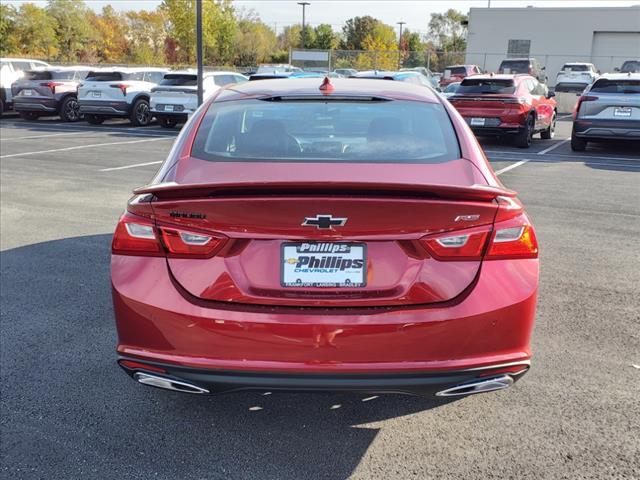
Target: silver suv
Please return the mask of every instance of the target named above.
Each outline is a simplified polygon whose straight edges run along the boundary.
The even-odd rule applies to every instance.
[[[583,92],[576,105],[574,116],[573,130],[571,140],[571,148],[575,151],[584,151],[589,141],[593,141],[610,139],[625,140],[640,140],[640,73],[618,73],[616,74],[605,74],[601,76]]]

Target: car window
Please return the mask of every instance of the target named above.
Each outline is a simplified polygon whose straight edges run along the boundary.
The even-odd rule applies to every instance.
[[[466,69],[463,65],[462,67],[448,67],[444,70],[446,71],[448,70],[450,71],[452,75],[465,75],[466,73]]]
[[[32,68],[31,63],[32,62],[26,61],[11,61],[14,71],[24,71],[29,70]]]
[[[197,133],[192,153],[195,157],[212,161],[290,161],[294,162],[323,161],[377,163],[435,163],[457,159],[460,155],[459,145],[449,117],[442,104],[402,101],[350,101],[342,99],[332,100],[302,100],[272,102],[255,99],[221,102],[207,112]]]
[[[223,86],[231,83],[235,83],[235,78],[231,75],[216,75],[215,74],[214,79],[215,84],[219,86]]]
[[[622,66],[621,71],[621,72],[625,73],[632,72],[630,73],[639,72],[640,70],[640,61],[625,61]]]
[[[87,76],[89,72],[88,70],[76,70],[73,78],[75,79],[73,80],[84,80]]]
[[[148,72],[145,72],[144,80],[148,82],[153,83],[159,84],[162,80],[164,76],[164,72],[152,71]]]
[[[60,80],[70,80],[74,79],[76,72],[72,70],[62,70],[60,71],[56,71],[50,72],[53,79]]]
[[[565,64],[562,68],[562,70],[566,71],[579,72],[587,71],[589,70],[589,66],[585,65],[569,65]]]
[[[463,94],[511,94],[515,93],[515,85],[513,79],[495,79],[491,78],[487,79],[483,79],[468,77],[463,80],[456,91],[456,93]]]
[[[520,61],[503,61],[501,64],[499,69],[500,73],[528,73],[529,71],[530,65],[529,61],[522,60]]]
[[[23,78],[27,80],[48,80],[52,79],[52,72],[48,71],[38,71],[31,70],[24,72],[24,76]]]
[[[90,71],[87,75],[85,79],[92,82],[99,82],[118,81],[123,80],[124,75],[120,72],[108,72],[94,71]]]
[[[620,79],[621,80],[602,79],[602,78],[595,81],[590,91],[593,93],[605,93],[628,94],[640,94],[640,80]]]
[[[176,73],[172,74],[165,74],[163,79],[158,83],[163,86],[197,86],[197,75],[193,74],[180,74]]]
[[[234,75],[235,84],[236,83],[243,83],[247,81],[248,80],[244,77],[239,75]]]

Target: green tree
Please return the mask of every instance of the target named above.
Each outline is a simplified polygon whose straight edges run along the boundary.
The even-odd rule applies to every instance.
[[[16,46],[16,53],[24,55],[49,59],[57,56],[58,52],[58,43],[56,37],[56,24],[54,19],[49,16],[45,10],[31,3],[25,3],[19,9],[14,26],[14,31]]]
[[[403,61],[402,64],[405,67],[425,66],[425,56],[424,54],[425,46],[417,32],[412,32],[407,29],[403,34],[401,42],[402,56]]]
[[[90,21],[86,21],[90,18],[91,13],[82,0],[49,0],[48,4],[46,8],[46,12],[55,22],[55,32],[60,51],[58,57],[59,60],[72,62],[83,59],[91,49],[94,41],[96,40],[96,33]]]
[[[205,53],[205,61],[213,63],[225,62],[230,59],[233,53],[233,45],[236,27],[236,23],[233,8],[230,0],[203,0],[203,49]],[[170,36],[177,42],[177,52],[179,60],[184,63],[193,63],[195,59],[196,38],[195,33],[195,0],[163,0],[160,9],[165,13],[168,20],[168,29]]]
[[[282,31],[278,37],[278,49],[288,52],[292,48],[301,48],[302,44],[301,39],[302,26],[299,24],[294,24],[296,25],[285,26]]]
[[[372,35],[376,26],[377,26],[383,23],[370,16],[363,16],[348,19],[343,27],[343,37],[342,48],[349,50],[364,50],[364,39]]]
[[[462,52],[466,50],[466,40],[468,16],[454,9],[450,9],[443,13],[432,13],[429,23],[429,35],[436,45],[442,50],[446,52]]]
[[[99,62],[112,63],[116,63],[123,62],[127,53],[128,47],[128,42],[126,36],[125,24],[123,16],[114,10],[112,6],[108,5],[102,8],[101,14],[92,16],[92,24],[97,39],[94,54]]]
[[[313,48],[317,49],[328,50],[335,49],[339,44],[339,38],[337,34],[332,29],[331,25],[327,24],[322,24],[315,27],[314,32],[314,41],[309,48]]]
[[[238,19],[235,44],[234,63],[241,66],[254,66],[269,60],[277,44],[277,39],[275,34],[272,29],[262,22],[255,12],[249,12],[249,14],[243,15]]]
[[[164,13],[160,10],[152,11],[142,11],[130,11],[125,13],[124,17],[126,21],[126,37],[128,40],[128,60],[133,63],[148,65],[164,63],[164,53],[166,33]]]
[[[7,55],[17,50],[17,46],[15,34],[16,13],[16,9],[11,5],[0,3],[0,55],[2,56]]]

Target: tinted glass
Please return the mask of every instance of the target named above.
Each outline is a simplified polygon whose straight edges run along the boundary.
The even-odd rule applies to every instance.
[[[580,72],[589,71],[589,68],[590,69],[588,65],[564,65],[561,70],[567,71]]]
[[[52,72],[46,71],[26,71],[23,78],[27,80],[50,80],[52,77]]]
[[[429,104],[420,102],[327,100],[267,101],[253,99],[219,103],[209,109],[197,133],[193,149],[194,157],[215,161],[291,161],[295,162],[324,161],[374,163],[436,163],[460,158],[460,153],[457,138],[447,113],[441,104]]]
[[[640,80],[620,80],[598,79],[593,85],[590,92],[597,93],[606,93],[629,94],[640,94]]]
[[[445,88],[444,92],[447,93],[453,93],[457,91],[460,85],[461,84],[455,83],[451,83]]]
[[[461,94],[473,93],[476,94],[480,93],[489,94],[511,94],[515,93],[515,85],[513,80],[509,79],[484,79],[466,78],[461,83],[456,92],[456,93]]]
[[[640,71],[640,61],[627,61],[623,63],[621,70],[623,72],[636,72]]]
[[[160,83],[160,85],[165,86],[197,86],[197,75],[193,74],[165,74],[164,77]]]
[[[87,74],[86,79],[87,81],[96,82],[119,81],[124,79],[122,72],[98,72],[92,71]]]
[[[68,71],[55,71],[51,72],[52,78],[58,80],[73,80],[76,74],[76,72],[72,70]]]
[[[164,76],[164,72],[159,72],[153,71],[151,72],[146,72],[145,75],[144,80],[148,82],[153,83],[159,84],[162,80]]]
[[[13,69],[16,71],[25,71],[31,69],[31,63],[27,61],[12,61]]]
[[[446,68],[446,70],[450,70],[451,74],[454,75],[466,75],[466,68],[464,67],[448,67],[450,68]]]
[[[504,61],[501,63],[499,71],[503,73],[505,69],[509,69],[510,73],[528,73],[529,71],[530,65],[529,61],[524,60],[522,61]]]

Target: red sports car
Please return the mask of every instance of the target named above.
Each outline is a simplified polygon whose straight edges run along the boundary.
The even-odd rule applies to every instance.
[[[538,249],[534,230],[518,198],[497,180],[469,127],[453,107],[428,88],[401,82],[365,79],[310,79],[249,82],[224,89],[202,106],[186,124],[167,159],[150,185],[137,189],[115,230],[112,247],[112,281],[120,366],[140,383],[182,392],[217,393],[239,390],[321,390],[426,394],[457,396],[506,388],[528,371],[538,283]]]

